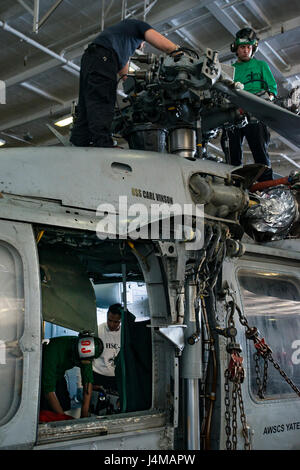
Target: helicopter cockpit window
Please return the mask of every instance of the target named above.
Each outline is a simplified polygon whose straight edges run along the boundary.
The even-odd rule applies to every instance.
[[[290,276],[274,272],[255,272],[242,269],[237,273],[241,287],[245,314],[248,320],[249,325],[257,327],[261,335],[272,350],[272,356],[281,368],[299,389],[300,383],[300,296],[297,280]],[[265,398],[290,398],[294,392],[273,365],[268,360],[267,384]],[[251,392],[257,396],[257,374],[259,373],[262,382],[264,372],[263,359],[259,358],[258,364],[255,360],[253,343],[249,341],[248,348],[250,355],[250,365],[251,369],[250,380]]]
[[[0,398],[0,426],[5,424],[13,418],[19,407],[21,399],[23,372],[23,354],[20,348],[20,340],[24,331],[24,296],[23,273],[23,267],[21,258],[17,251],[11,245],[1,242],[0,245]]]

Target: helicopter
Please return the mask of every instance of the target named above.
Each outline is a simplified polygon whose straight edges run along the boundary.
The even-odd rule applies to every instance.
[[[117,110],[113,129],[128,141],[129,149],[84,148],[65,146],[3,150],[1,156],[0,206],[1,306],[0,359],[0,449],[154,450],[158,453],[169,450],[299,450],[299,423],[295,417],[300,408],[299,267],[299,174],[290,175],[278,185],[256,190],[254,185],[263,170],[259,165],[236,167],[205,158],[207,143],[216,130],[223,126],[244,125],[249,112],[300,147],[299,115],[248,93],[234,83],[231,69],[220,64],[216,53],[209,49],[203,57],[190,52],[177,56],[139,58],[151,67],[125,80],[127,96],[124,108]],[[76,413],[79,393],[74,397],[68,420],[41,422],[39,412],[42,342],[47,336],[47,329],[53,331],[97,334],[97,308],[106,308],[111,300],[121,301],[124,307],[122,353],[123,359],[115,369],[121,380],[119,412],[99,416],[91,411],[89,417],[80,419]],[[142,303],[130,300],[129,287],[142,284],[146,293]]]

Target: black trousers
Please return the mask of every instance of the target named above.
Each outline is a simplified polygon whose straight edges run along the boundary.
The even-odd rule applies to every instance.
[[[76,117],[71,134],[70,141],[76,146],[113,147],[113,142],[111,135],[111,126],[114,115],[114,108],[116,97],[118,62],[115,51],[91,43],[82,56],[80,73],[79,96]]]
[[[225,144],[226,137],[224,131],[221,140],[221,145],[226,158],[227,163],[236,166],[241,165],[243,159],[242,146],[244,138],[246,138],[254,159],[255,163],[262,164],[268,167],[258,179],[258,181],[265,181],[273,179],[273,172],[270,163],[270,159],[268,153],[268,147],[270,139],[270,135],[268,130],[264,123],[260,122],[254,123],[251,122],[242,128],[229,129],[227,132],[229,143],[228,149]]]
[[[94,384],[95,385],[100,385],[104,387],[104,389],[108,390],[109,391],[113,391],[118,392],[118,389],[116,380],[115,376],[105,376],[95,372],[93,372]]]

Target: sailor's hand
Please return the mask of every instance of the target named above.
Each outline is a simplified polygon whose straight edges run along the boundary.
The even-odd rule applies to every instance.
[[[274,100],[274,96],[273,94],[266,91],[262,94],[256,95],[263,99],[267,101],[272,101]]]
[[[173,57],[175,62],[176,62],[181,59],[184,55],[183,49],[182,51],[179,47],[170,53],[169,54],[170,57]]]
[[[123,74],[125,75],[120,75],[120,80],[124,81],[128,78],[128,74]]]
[[[174,49],[170,54],[169,52],[169,56],[174,57],[174,61],[176,62],[177,61],[183,56],[199,59],[199,55],[196,50],[184,47],[179,46],[178,45],[176,49]]]

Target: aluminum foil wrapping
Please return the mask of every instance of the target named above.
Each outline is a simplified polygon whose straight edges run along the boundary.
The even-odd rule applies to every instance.
[[[297,215],[297,205],[291,190],[283,186],[276,186],[262,192],[260,196],[257,196],[259,203],[249,208],[245,214],[245,218],[251,227],[258,232],[273,234],[271,239],[274,240],[282,238],[288,233]]]

